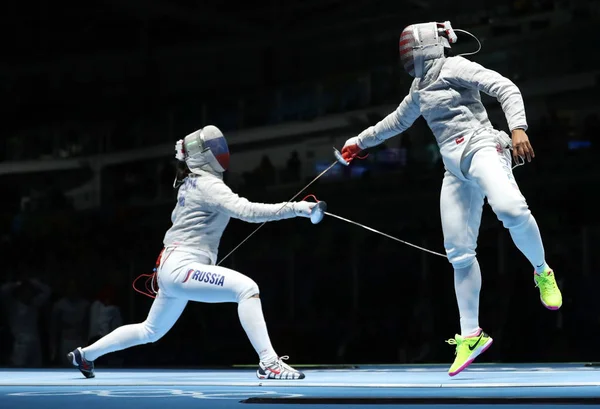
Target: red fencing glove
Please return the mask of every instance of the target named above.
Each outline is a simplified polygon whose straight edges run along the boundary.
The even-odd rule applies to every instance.
[[[349,163],[363,150],[359,145],[358,137],[353,137],[348,139],[342,149],[341,153],[344,160]]]

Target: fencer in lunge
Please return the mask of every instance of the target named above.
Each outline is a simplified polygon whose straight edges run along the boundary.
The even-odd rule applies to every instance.
[[[159,288],[146,320],[141,323],[121,326],[86,348],[78,348],[68,354],[68,358],[88,378],[94,377],[94,360],[106,354],[134,346],[157,341],[168,332],[181,315],[188,301],[213,303],[238,302],[238,313],[241,324],[259,357],[259,366],[256,373],[259,379],[303,379],[305,375],[283,362],[288,357],[279,357],[272,347],[263,315],[258,285],[250,278],[236,271],[215,265],[220,239],[231,217],[250,222],[257,223],[299,217],[310,217],[311,211],[316,204],[305,201],[273,204],[254,203],[235,194],[223,181],[223,173],[229,165],[229,152],[225,138],[216,126],[206,126],[177,142],[178,173],[174,185],[178,189],[177,202],[171,216],[172,226],[164,236],[164,248],[157,262],[156,281]]]
[[[477,240],[485,197],[497,216],[509,231],[515,244],[533,266],[535,284],[539,289],[542,305],[554,311],[562,306],[562,296],[552,271],[546,262],[543,245],[538,226],[513,176],[512,170],[511,149],[515,160],[530,160],[535,156],[526,132],[528,128],[522,96],[518,87],[507,78],[461,56],[451,56],[451,45],[458,39],[449,22],[441,23],[431,22],[407,26],[401,34],[399,44],[400,60],[405,70],[414,78],[409,92],[397,109],[382,120],[346,142],[341,155],[347,164],[363,150],[377,145],[409,128],[419,116],[423,116],[436,138],[445,166],[440,202],[441,218],[446,254],[454,269],[455,290],[460,316],[461,334],[446,342],[456,346],[456,358],[449,370],[450,377],[458,374],[491,345],[493,339],[479,327],[478,317],[481,274],[476,255]],[[496,97],[503,109],[512,136],[493,128],[481,99],[480,92]]]

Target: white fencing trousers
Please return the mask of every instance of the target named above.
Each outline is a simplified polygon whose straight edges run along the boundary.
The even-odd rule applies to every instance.
[[[544,263],[544,250],[538,226],[529,209],[525,199],[521,193],[513,176],[511,154],[508,149],[502,150],[491,138],[483,143],[481,147],[472,151],[462,162],[462,169],[465,181],[446,171],[443,181],[440,201],[441,217],[445,247],[450,263],[458,270],[473,263],[476,253],[477,240],[485,197],[498,218],[509,231],[515,244],[534,267]]]
[[[259,299],[248,300],[251,296],[259,294],[258,286],[253,280],[233,270],[222,267],[211,265],[208,257],[183,251],[168,249],[163,254],[158,273],[159,291],[144,322],[120,327],[83,350],[85,359],[92,361],[108,353],[138,345],[156,341],[166,334],[177,321],[189,301],[194,301],[212,303],[233,302],[241,303],[239,309],[242,323],[259,355],[268,356],[275,355],[268,338]],[[257,326],[260,335],[256,341],[249,332]],[[249,313],[240,307],[248,303]],[[250,314],[252,319],[244,320]],[[249,301],[255,301],[258,305]]]
[[[476,257],[477,240],[485,197],[499,219],[510,232],[515,244],[531,263],[534,268],[544,263],[544,250],[538,226],[529,209],[527,204],[514,179],[511,167],[512,163],[510,151],[501,149],[501,145],[495,143],[494,138],[481,138],[478,144],[471,147],[470,151],[461,164],[461,170],[466,181],[446,171],[443,181],[440,202],[442,226],[444,235],[444,244],[449,261],[454,266],[455,290],[460,315],[461,333],[465,337],[478,330],[479,300],[481,285],[481,274]]]

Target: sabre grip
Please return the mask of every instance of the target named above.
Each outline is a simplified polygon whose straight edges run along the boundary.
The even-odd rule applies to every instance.
[[[334,149],[334,153],[338,161],[344,165],[348,166],[352,160],[357,157],[362,150],[363,150],[360,145],[358,137],[353,137],[348,139],[342,148],[341,153]],[[359,159],[364,159],[363,157]]]

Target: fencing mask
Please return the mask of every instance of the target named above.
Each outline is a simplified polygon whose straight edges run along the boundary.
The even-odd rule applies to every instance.
[[[176,148],[176,155],[177,159],[185,161],[191,172],[196,173],[197,170],[207,165],[214,171],[221,173],[228,169],[230,156],[226,140],[222,132],[215,126],[209,125],[188,135],[182,140],[178,141]]]
[[[424,74],[425,61],[436,59],[444,56],[444,48],[451,48],[450,44],[457,42],[457,37],[449,21],[442,23],[431,22],[411,25],[407,27],[402,31],[399,44],[400,58],[401,63],[406,71],[413,77],[421,78]]]

